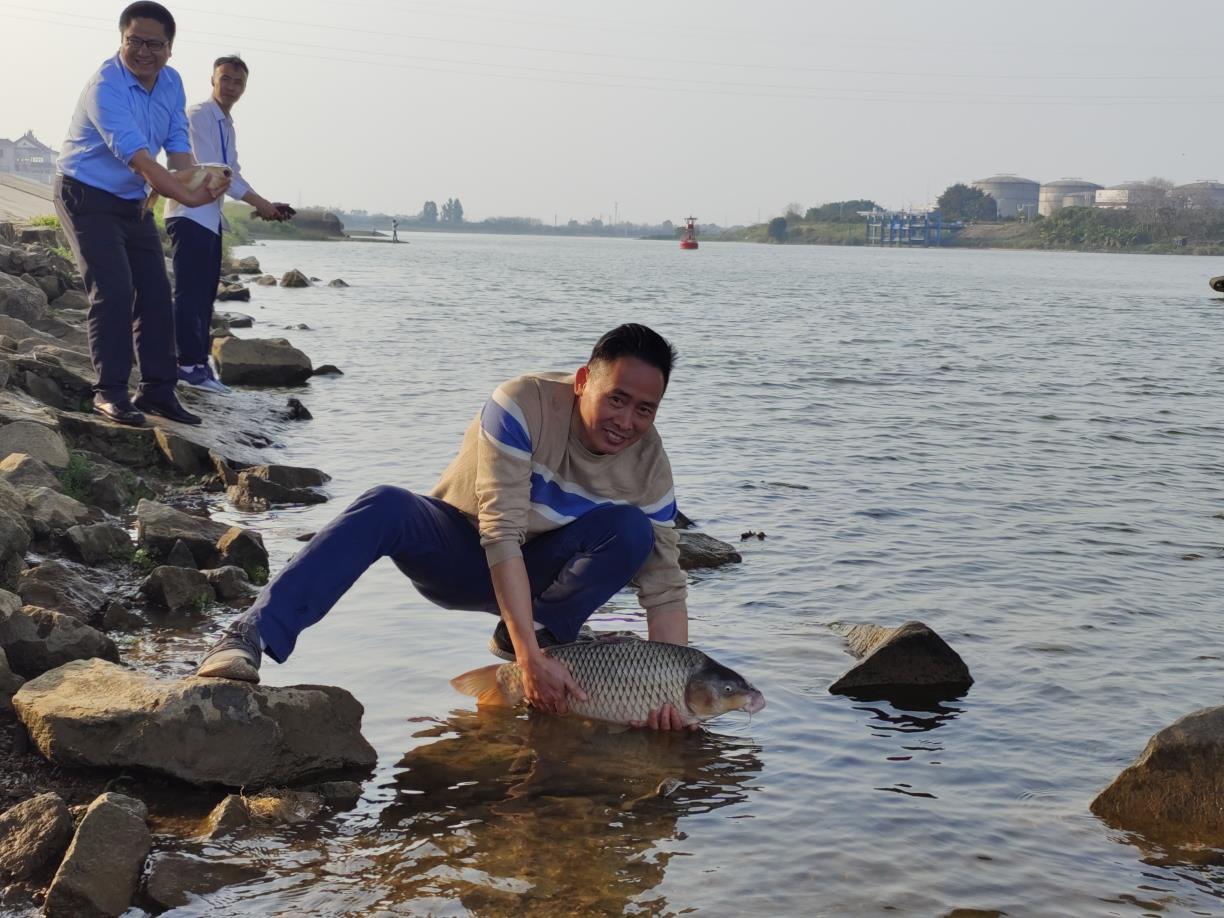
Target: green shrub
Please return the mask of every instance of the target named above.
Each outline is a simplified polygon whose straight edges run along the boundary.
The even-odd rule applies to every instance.
[[[83,503],[88,503],[90,488],[90,466],[87,460],[79,453],[73,452],[70,456],[67,466],[58,473],[59,480],[65,494]]]
[[[32,218],[28,223],[33,226],[43,226],[52,227],[59,231],[60,223],[58,217],[54,215],[40,215]]]

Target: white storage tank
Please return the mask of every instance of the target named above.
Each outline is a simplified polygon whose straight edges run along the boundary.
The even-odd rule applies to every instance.
[[[1043,216],[1048,216],[1053,212],[1066,206],[1091,206],[1096,192],[1103,187],[1098,184],[1076,178],[1065,178],[1055,181],[1042,184],[1039,190],[1038,213]]]
[[[998,204],[998,215],[999,219],[1021,216],[1033,217],[1038,214],[1039,186],[1037,182],[1011,174],[1001,174],[973,182],[972,186],[992,196]]]

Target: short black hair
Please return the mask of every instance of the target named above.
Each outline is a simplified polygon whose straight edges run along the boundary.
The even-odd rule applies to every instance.
[[[214,62],[213,67],[214,72],[219,67],[226,65],[231,65],[240,68],[249,77],[249,68],[245,61],[237,54],[232,54],[217,58]]]
[[[659,334],[648,327],[637,323],[625,323],[604,334],[595,345],[587,366],[600,362],[611,362],[626,356],[638,359],[660,370],[666,387],[669,381],[671,370],[678,356],[675,348]]]
[[[162,24],[169,42],[173,42],[176,31],[175,21],[170,11],[160,4],[149,0],[141,0],[127,6],[120,15],[119,28],[122,34],[135,18],[146,18],[154,20]]]

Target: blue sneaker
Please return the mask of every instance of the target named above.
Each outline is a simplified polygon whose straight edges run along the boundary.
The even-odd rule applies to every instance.
[[[189,367],[179,366],[178,371],[178,380],[188,387],[220,395],[230,395],[232,391],[210,375],[210,371],[207,365],[196,365]]]
[[[203,366],[205,372],[213,386],[208,390],[224,395],[231,395],[232,391],[229,387],[223,384],[218,378],[210,359]]]

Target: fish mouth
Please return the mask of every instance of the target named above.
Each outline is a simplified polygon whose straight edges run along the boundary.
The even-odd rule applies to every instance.
[[[758,690],[754,689],[748,697],[748,699],[742,709],[751,715],[753,715],[765,708],[766,702],[762,693]]]

